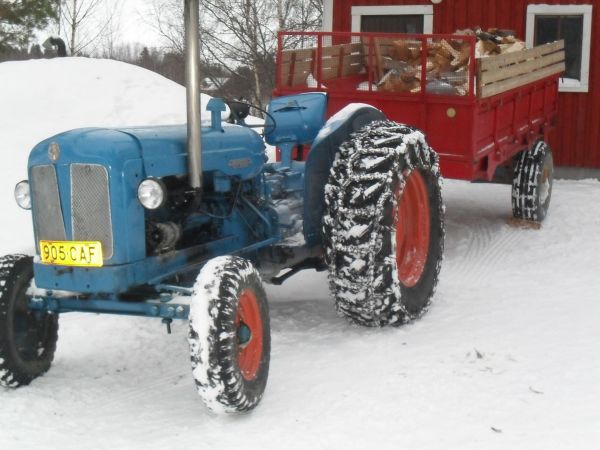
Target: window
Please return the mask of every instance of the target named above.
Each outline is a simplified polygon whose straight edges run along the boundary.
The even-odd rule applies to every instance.
[[[355,6],[351,8],[352,22],[351,32],[382,32],[405,33],[424,33],[428,34],[432,33],[433,27],[433,6],[429,5],[409,5],[407,6]]]
[[[366,15],[361,17],[361,32],[374,32],[397,33],[408,33],[412,34],[423,33],[424,21],[423,15]]]
[[[527,46],[533,46],[564,39],[565,43],[565,61],[566,69],[560,82],[560,92],[588,92],[591,28],[591,21],[592,5],[543,5],[529,5],[527,11]]]

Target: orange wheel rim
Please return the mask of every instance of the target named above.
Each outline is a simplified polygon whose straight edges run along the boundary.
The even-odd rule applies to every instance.
[[[427,187],[424,178],[418,170],[413,170],[408,177],[403,190],[399,188],[396,192],[397,206],[395,212],[396,244],[396,256],[398,276],[401,283],[408,288],[416,285],[424,272],[429,250],[430,236],[430,207]]]
[[[239,348],[238,355],[238,363],[242,376],[249,381],[254,379],[257,375],[261,363],[263,347],[263,327],[259,304],[255,294],[251,289],[245,289],[240,296],[236,318],[236,330],[238,337]]]

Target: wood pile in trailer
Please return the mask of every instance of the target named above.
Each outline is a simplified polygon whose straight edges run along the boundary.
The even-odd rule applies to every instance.
[[[557,42],[541,45],[530,49],[492,57],[479,59],[477,70],[477,92],[479,98],[486,98],[533,82],[564,71],[565,65],[564,41]]]
[[[422,41],[418,39],[410,39],[379,37],[374,38],[374,52],[376,61],[377,89],[383,92],[408,92],[417,93],[421,91],[422,66],[425,61],[426,87],[428,93],[465,96],[469,91],[469,64],[473,53],[478,64],[485,59],[497,60],[498,55],[521,54],[525,49],[525,43],[514,36],[514,31],[494,28],[484,31],[479,28],[456,30],[453,36],[439,39],[428,39],[425,43],[427,53],[423,60],[421,52]],[[530,56],[508,58],[508,61],[527,60]],[[463,37],[476,38],[474,52],[471,40]],[[491,67],[495,63],[485,63]]]
[[[422,44],[421,40],[381,37],[374,37],[374,49],[376,65],[377,85],[378,90],[384,92],[406,92],[419,93],[421,88],[422,66]],[[457,39],[442,39],[427,42],[426,68],[425,72],[429,89],[443,89],[445,94],[456,95],[466,95],[468,91],[468,66],[472,47],[468,41],[457,36]]]
[[[526,49],[524,43],[512,36],[493,33],[508,33],[502,30],[486,31],[466,29],[443,38],[427,37],[420,38],[396,36],[384,36],[366,37],[357,42],[297,49],[282,50],[278,69],[280,73],[280,83],[282,87],[301,87],[343,90],[365,90],[394,93],[420,93],[424,85],[428,94],[467,96],[472,82],[476,82],[474,94],[479,98],[486,98],[559,73],[564,72],[564,42],[560,41]],[[475,65],[475,80],[468,74],[471,63]],[[423,73],[427,79],[422,84]],[[475,61],[471,61],[472,55],[476,56]],[[369,88],[367,79],[372,82]]]

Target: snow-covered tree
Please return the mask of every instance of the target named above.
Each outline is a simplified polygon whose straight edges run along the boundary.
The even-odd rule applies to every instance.
[[[47,26],[49,22],[56,19],[57,15],[57,0],[0,0],[0,51],[15,48],[27,47],[32,36],[35,30]]]

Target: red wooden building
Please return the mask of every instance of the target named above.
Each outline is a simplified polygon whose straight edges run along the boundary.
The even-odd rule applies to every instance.
[[[558,126],[550,141],[557,166],[600,169],[600,0],[374,0],[324,0],[323,31],[383,32],[404,33],[451,33],[457,30],[479,26],[484,29],[491,27],[515,30],[517,36],[525,40],[531,46],[560,39],[565,39],[566,61],[566,72],[560,82]]]

